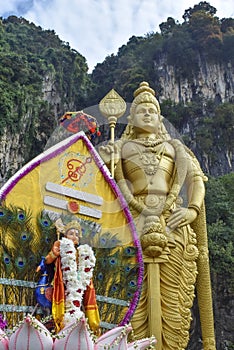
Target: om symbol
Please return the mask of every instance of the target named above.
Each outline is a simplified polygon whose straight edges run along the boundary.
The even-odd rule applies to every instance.
[[[79,160],[74,158],[67,161],[66,168],[67,166],[67,177],[61,182],[63,183],[69,179],[74,182],[76,182],[80,180],[81,178],[85,173],[87,169],[86,168],[86,164],[91,163],[92,159],[91,157],[87,157],[85,161],[86,162],[83,162]]]

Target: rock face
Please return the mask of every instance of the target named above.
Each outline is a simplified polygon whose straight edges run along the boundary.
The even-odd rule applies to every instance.
[[[175,66],[168,66],[165,58],[161,58],[159,62],[155,62],[155,68],[159,77],[159,83],[161,87],[160,96],[160,100],[170,99],[176,103],[181,102],[185,104],[191,101],[197,96],[219,102],[231,102],[234,98],[234,68],[231,63],[224,65],[223,63],[217,64],[212,64],[200,59],[199,60],[199,70],[197,75],[193,79],[183,78],[176,78]]]
[[[5,129],[2,136],[1,135],[0,148],[0,185],[4,184],[5,181],[14,174],[19,167],[25,162],[25,159],[21,149],[20,134],[18,133],[14,135],[14,137]]]
[[[200,60],[198,73],[192,78],[178,78],[175,67],[167,65],[166,61],[166,57],[162,57],[155,63],[155,82],[159,87],[159,99],[161,103],[163,100],[170,99],[176,103],[180,102],[185,104],[196,98],[197,96],[219,102],[230,102],[234,100],[234,68],[231,63],[209,64],[204,60]],[[45,101],[49,104],[51,113],[49,120],[38,119],[39,117],[29,113],[22,117],[18,127],[13,135],[6,129],[1,131],[0,144],[0,186],[26,162],[33,157],[30,153],[30,141],[28,138],[26,143],[24,135],[28,133],[29,127],[32,134],[31,143],[37,142],[42,148],[45,144],[46,137],[45,128],[55,124],[58,117],[62,115],[62,108],[66,110],[72,110],[73,106],[64,106],[61,96],[59,95],[53,82],[53,76],[46,76],[44,80],[42,94]],[[188,121],[182,127],[181,133],[186,135],[195,141],[192,149],[198,158],[205,173],[215,176],[224,174],[233,171],[234,163],[233,151],[223,149],[219,152],[215,150],[217,161],[210,161],[210,155],[205,153],[196,143],[196,136],[194,136],[194,121]],[[38,154],[44,150],[38,149]]]

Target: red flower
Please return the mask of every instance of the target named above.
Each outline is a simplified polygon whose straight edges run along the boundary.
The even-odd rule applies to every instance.
[[[76,307],[80,307],[80,301],[76,300],[74,300],[73,303]]]
[[[78,289],[77,292],[80,293],[81,293],[81,289]]]
[[[88,272],[92,269],[87,267],[83,270],[86,272]]]

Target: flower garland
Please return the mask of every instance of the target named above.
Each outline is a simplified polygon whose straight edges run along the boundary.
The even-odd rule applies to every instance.
[[[82,245],[77,248],[78,252],[78,266],[76,259],[76,249],[72,240],[63,237],[60,241],[60,246],[61,266],[63,274],[63,281],[66,287],[65,296],[65,307],[64,324],[66,325],[79,319],[84,315],[83,311],[81,310],[82,306],[83,295],[86,288],[88,286],[93,275],[93,271],[96,260],[92,248],[86,244]]]

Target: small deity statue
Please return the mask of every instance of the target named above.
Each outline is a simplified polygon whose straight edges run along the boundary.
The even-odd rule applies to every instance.
[[[171,137],[164,124],[159,105],[154,90],[150,88],[148,83],[143,82],[134,94],[134,98],[130,110],[129,122],[120,140],[108,144],[99,148],[99,153],[108,166],[113,152],[115,161],[115,179],[125,197],[135,221],[136,226],[141,242],[145,267],[143,287],[139,303],[131,321],[135,336],[139,339],[154,335],[157,340],[156,350],[182,350],[186,348],[189,340],[189,333],[191,317],[191,308],[193,304],[196,282],[201,323],[204,350],[215,350],[215,343],[208,252],[204,202],[205,189],[204,185],[205,177],[194,154],[179,140]]]
[[[55,241],[51,250],[45,259],[45,264],[55,263],[55,271],[53,284],[52,307],[52,314],[57,333],[68,324],[81,318],[84,314],[88,319],[89,326],[94,333],[98,335],[100,331],[99,325],[100,321],[95,291],[92,280],[94,266],[96,260],[92,249],[88,244],[79,245],[79,240],[82,235],[81,227],[77,220],[73,220],[65,226],[60,219],[55,223],[59,236],[62,232],[63,237]]]

